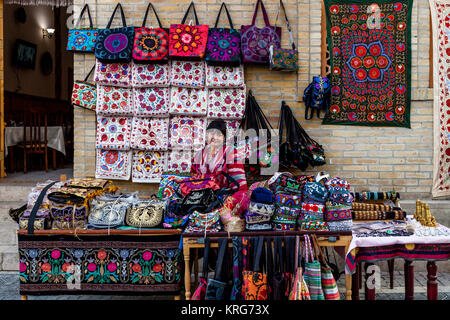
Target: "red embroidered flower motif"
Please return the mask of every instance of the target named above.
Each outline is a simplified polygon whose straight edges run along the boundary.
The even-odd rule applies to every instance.
[[[173,48],[179,52],[185,52],[192,51],[198,48],[201,44],[201,36],[196,26],[190,26],[186,25],[188,26],[180,27],[176,28],[175,33],[170,37],[174,42]]]

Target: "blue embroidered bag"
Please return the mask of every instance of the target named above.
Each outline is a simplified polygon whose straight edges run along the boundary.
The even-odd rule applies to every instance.
[[[79,53],[93,53],[95,48],[96,40],[98,33],[98,29],[93,27],[93,24],[88,4],[86,4],[83,8],[74,29],[68,31],[68,40],[66,50]],[[89,28],[76,28],[81,22],[84,12],[87,10],[90,25]]]
[[[95,55],[98,60],[105,63],[112,62],[131,62],[131,56],[134,40],[134,27],[127,27],[123,10],[121,4],[118,3],[107,25],[106,29],[100,29],[96,40]],[[123,27],[119,28],[110,28],[115,14],[118,8],[120,8]]]
[[[309,120],[312,119],[315,109],[317,112],[317,116],[320,120],[320,111],[323,110],[326,112],[325,117],[327,116],[329,107],[330,99],[331,87],[328,78],[319,76],[314,76],[312,81],[305,90],[304,93],[303,100],[305,104],[305,119]],[[310,108],[310,113],[308,118],[308,111]]]

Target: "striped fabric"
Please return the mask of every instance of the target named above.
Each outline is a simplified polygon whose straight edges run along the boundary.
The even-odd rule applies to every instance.
[[[327,265],[322,265],[321,268],[321,282],[323,289],[324,295],[326,300],[340,300],[340,296],[336,282],[329,266]]]
[[[305,235],[305,271],[303,275],[306,283],[308,287],[311,300],[325,300],[324,294],[322,289],[321,274],[321,269],[320,262],[314,259],[313,252],[311,246],[310,240],[308,235]],[[309,262],[308,253],[310,254],[311,258],[311,262]]]

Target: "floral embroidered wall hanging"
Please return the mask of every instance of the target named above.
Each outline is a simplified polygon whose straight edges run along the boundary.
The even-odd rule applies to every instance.
[[[132,63],[132,87],[162,87],[170,85],[170,62],[163,64],[151,64],[153,63],[144,64]]]
[[[167,171],[182,173],[185,172],[190,172],[192,163],[192,158],[193,154],[191,150],[173,150],[168,153],[168,164]]]
[[[171,99],[170,106],[169,110],[170,114],[179,115],[187,115],[202,116],[206,116],[208,107],[207,105],[206,88],[201,88],[197,89],[195,88],[191,88],[171,87],[170,91]]]
[[[122,117],[111,117],[97,116],[97,134],[96,147],[100,149],[119,150],[126,150],[130,149],[130,138],[131,132],[132,118]]]
[[[205,142],[206,124],[206,118],[198,118],[186,116],[175,116],[170,119],[169,135],[170,135],[169,143],[171,149],[186,149],[190,150],[194,149],[197,150],[203,147]]]
[[[134,117],[133,120],[131,138],[131,148],[141,150],[154,150],[163,151],[167,150],[168,146],[168,132],[169,118],[142,118]]]
[[[123,88],[110,86],[98,85],[97,88],[97,103],[96,110],[97,114],[101,115],[110,116],[133,116],[133,107],[132,90],[127,88]]]
[[[244,80],[244,72],[242,66],[235,67],[225,66],[218,66],[206,65],[206,77],[205,86],[208,88],[219,87],[226,88],[241,87],[245,85]]]
[[[154,151],[150,151],[134,150],[133,153],[132,178],[132,182],[148,183],[155,182],[159,182],[161,178],[162,172],[166,171],[167,163],[167,152]]]
[[[208,118],[225,119],[241,119],[244,115],[246,100],[246,90],[245,86],[240,88],[234,88],[224,89],[220,88],[208,89]]]
[[[125,180],[129,180],[131,172],[132,151],[107,150],[97,149],[96,166],[96,170],[95,177],[98,179],[106,179]]]
[[[122,87],[130,87],[131,83],[132,68],[130,63],[123,63],[118,62],[110,63],[103,63],[96,59],[96,66],[94,76],[94,81],[99,84],[115,86]]]
[[[168,116],[168,110],[170,99],[169,92],[169,88],[133,88],[133,108],[134,116],[141,117],[151,117],[155,116],[162,117]]]
[[[205,65],[203,61],[184,61],[176,60],[172,61],[171,68],[171,76],[170,81],[172,86],[187,87],[204,87],[205,69]]]
[[[410,128],[411,62],[411,16],[413,0],[379,0],[375,1],[363,0],[346,1],[342,0],[325,0],[325,5],[327,21],[328,45],[331,51],[331,98],[328,116],[324,119],[323,124],[336,124],[374,126],[393,126]]]

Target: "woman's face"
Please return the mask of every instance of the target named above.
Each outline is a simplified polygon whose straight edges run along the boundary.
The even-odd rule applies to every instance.
[[[208,146],[215,147],[220,147],[224,142],[224,137],[221,131],[217,129],[208,129],[206,133],[206,143]]]

